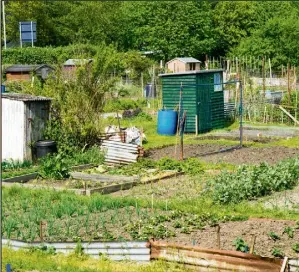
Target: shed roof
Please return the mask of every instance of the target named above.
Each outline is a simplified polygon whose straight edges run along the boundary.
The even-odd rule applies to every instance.
[[[39,96],[35,96],[27,94],[11,93],[2,93],[2,98],[13,100],[22,101],[26,102],[27,101],[50,101],[53,99],[51,98]]]
[[[222,72],[225,70],[221,69],[213,69],[209,70],[195,70],[183,72],[172,73],[160,74],[158,75],[162,77],[163,76],[168,76],[185,75],[200,74],[209,73]]]
[[[48,67],[49,68],[54,69],[54,68],[46,64],[38,64],[36,65],[13,65],[6,68],[5,73],[10,72],[30,72],[38,70],[44,67]]]
[[[71,66],[82,65],[87,64],[93,61],[92,59],[69,59],[63,64],[66,66]]]
[[[169,62],[174,60],[178,60],[185,63],[200,63],[202,62],[192,57],[177,57],[179,58],[175,58],[171,60],[168,62],[166,63],[170,63]]]

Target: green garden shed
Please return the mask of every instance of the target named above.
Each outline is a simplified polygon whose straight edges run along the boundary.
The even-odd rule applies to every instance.
[[[163,107],[166,109],[173,109],[178,108],[180,97],[180,89],[182,85],[182,109],[187,112],[187,117],[186,121],[185,132],[190,133],[195,133],[197,128],[199,133],[208,131],[217,128],[223,128],[226,124],[224,101],[223,78],[223,70],[206,70],[182,72],[178,73],[160,74],[162,85],[162,97]]]

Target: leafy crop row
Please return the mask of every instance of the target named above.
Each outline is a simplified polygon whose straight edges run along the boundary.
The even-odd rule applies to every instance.
[[[3,196],[4,200],[2,221],[3,223],[2,232],[2,236],[9,239],[19,239],[27,241],[35,241],[40,240],[40,222],[44,223],[43,237],[45,241],[62,241],[95,240],[109,241],[114,240],[144,240],[150,238],[163,238],[176,236],[179,233],[189,233],[202,228],[207,225],[214,226],[220,221],[235,220],[235,216],[220,216],[209,213],[203,213],[199,215],[178,211],[174,211],[163,209],[150,208],[141,206],[141,202],[133,199],[120,199],[103,196],[98,195],[88,199],[71,194],[62,192],[46,191],[30,191],[17,187],[13,187],[5,190]]]
[[[217,203],[237,203],[243,200],[249,200],[268,195],[276,191],[280,191],[293,188],[298,183],[299,175],[299,158],[296,158],[283,161],[273,166],[263,163],[258,166],[241,166],[236,172],[232,174],[225,172],[216,177],[209,183],[208,187],[212,190],[213,200]]]

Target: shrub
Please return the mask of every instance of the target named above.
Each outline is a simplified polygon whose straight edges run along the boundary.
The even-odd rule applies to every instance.
[[[42,178],[61,179],[69,177],[70,167],[69,163],[67,161],[66,157],[61,154],[63,153],[57,153],[59,154],[51,155],[49,154],[45,157],[40,160],[39,174]]]
[[[293,188],[297,184],[299,177],[299,158],[296,158],[283,161],[273,166],[263,163],[258,166],[243,166],[238,169],[236,173],[230,173],[224,172],[208,183],[208,188],[212,189],[213,199],[215,203],[237,203],[243,200],[250,200],[259,197],[271,194],[274,191],[280,191]]]

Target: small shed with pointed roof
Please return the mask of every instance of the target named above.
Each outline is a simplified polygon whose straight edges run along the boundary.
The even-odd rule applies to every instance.
[[[168,72],[173,73],[180,72],[195,71],[199,71],[200,69],[200,63],[202,62],[192,57],[177,57],[179,58],[175,58],[166,63]]]

